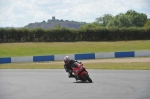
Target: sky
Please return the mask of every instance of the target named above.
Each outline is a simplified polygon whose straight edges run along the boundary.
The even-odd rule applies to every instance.
[[[60,19],[66,20],[91,23],[95,21],[96,18],[101,17],[106,14],[110,14],[114,16],[120,13],[125,13],[129,10],[133,10],[139,13],[143,13],[147,15],[148,18],[150,18],[150,0],[0,0],[0,27],[23,27],[28,24],[31,23],[46,21],[46,22],[50,19],[52,19],[52,16],[55,16],[55,20],[56,19],[62,20]]]

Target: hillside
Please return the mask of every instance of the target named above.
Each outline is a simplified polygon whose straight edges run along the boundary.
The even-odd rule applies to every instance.
[[[80,26],[83,25],[88,24],[85,22],[78,22],[74,21],[62,20],[63,19],[59,20],[54,18],[56,17],[52,17],[52,19],[50,19],[46,22],[47,21],[40,22],[30,23],[24,27],[31,28],[55,28],[57,26],[68,28],[79,29]]]

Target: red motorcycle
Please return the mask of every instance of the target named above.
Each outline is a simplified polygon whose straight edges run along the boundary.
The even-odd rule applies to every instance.
[[[92,81],[88,74],[88,73],[84,67],[83,64],[81,64],[77,62],[75,62],[74,64],[73,62],[72,69],[72,70],[74,74],[79,80],[83,81],[87,81],[88,80],[91,84],[92,82]]]

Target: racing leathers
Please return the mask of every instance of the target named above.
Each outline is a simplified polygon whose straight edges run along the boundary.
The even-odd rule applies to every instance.
[[[73,64],[75,62],[82,63],[76,60],[69,60],[71,61],[67,64],[64,64],[64,69],[65,67],[66,72],[68,72],[68,77],[70,77],[68,78],[73,77],[77,80],[77,77],[76,76],[72,74],[72,67],[71,67]]]

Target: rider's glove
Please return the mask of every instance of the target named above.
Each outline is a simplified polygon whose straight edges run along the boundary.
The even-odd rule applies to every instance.
[[[83,65],[82,62],[79,62],[79,63]]]

